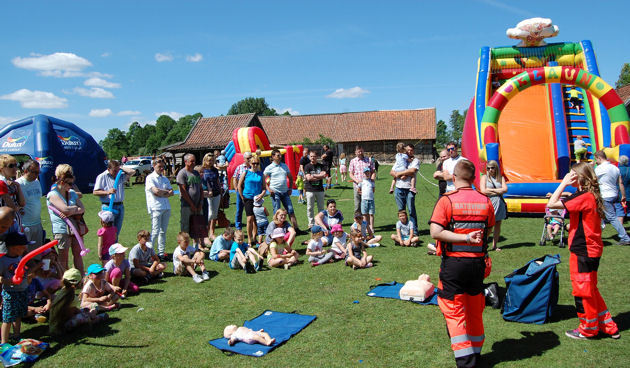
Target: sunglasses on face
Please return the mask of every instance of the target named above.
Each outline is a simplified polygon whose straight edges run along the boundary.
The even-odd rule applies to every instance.
[[[11,163],[7,165],[8,168],[13,169],[17,167],[17,164],[15,163]]]
[[[453,148],[447,148],[447,151],[455,151],[455,150],[454,146]]]
[[[251,164],[252,166],[256,165],[256,166],[260,164],[261,163],[256,162],[252,162]]]

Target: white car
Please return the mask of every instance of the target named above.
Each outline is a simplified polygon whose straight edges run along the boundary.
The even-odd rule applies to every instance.
[[[135,170],[135,175],[133,176],[137,176],[142,174],[146,172],[146,173],[150,173],[152,170],[151,160],[149,159],[134,159],[136,160],[131,160],[126,162],[123,166]]]

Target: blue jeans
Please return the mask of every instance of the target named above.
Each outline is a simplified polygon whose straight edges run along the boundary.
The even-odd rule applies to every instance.
[[[235,221],[234,221],[236,230],[237,229],[241,229],[242,227],[242,215],[244,207],[244,205],[239,194],[237,192],[236,197],[236,206]]]
[[[290,196],[290,191],[282,193],[278,192],[271,193],[271,197],[273,208],[273,213],[274,213],[283,206],[284,206],[288,213],[290,215],[294,213],[294,208],[293,210],[292,202]]]
[[[415,205],[415,193],[411,192],[410,189],[395,187],[395,198],[398,210],[402,210],[407,209],[408,215],[413,221],[416,228],[416,234],[418,224]]]
[[[619,240],[625,242],[630,242],[630,237],[626,232],[623,226],[619,221],[617,217],[616,205],[620,205],[619,198],[609,199],[603,199],[604,209],[606,221],[610,223],[617,232],[619,236]]]
[[[123,223],[124,215],[124,205],[122,204],[114,204],[112,208],[118,212],[119,213],[114,213],[114,226],[116,226],[117,230],[117,240],[121,231]]]

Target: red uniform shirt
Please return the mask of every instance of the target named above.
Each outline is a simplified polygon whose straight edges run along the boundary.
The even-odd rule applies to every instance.
[[[601,257],[603,250],[603,245],[601,237],[601,218],[597,211],[597,203],[593,194],[589,192],[578,192],[563,200],[564,205],[570,216],[569,239],[569,251],[579,256],[594,257]]]
[[[445,229],[450,230],[449,226],[453,217],[452,203],[448,195],[445,195],[440,198],[436,204],[431,218],[429,223],[435,223],[441,226]],[[472,216],[483,216],[487,218],[487,229],[495,225],[495,217],[493,207],[490,201],[486,196],[470,187],[464,187],[457,190],[472,196],[483,196],[487,202],[487,206],[485,208],[481,208],[470,202],[470,207],[465,210]],[[466,254],[462,252],[452,252],[451,256],[456,257],[470,257],[470,254]],[[441,247],[437,247],[437,254],[441,255]],[[468,232],[476,230],[471,228]],[[469,194],[465,192],[470,191]]]

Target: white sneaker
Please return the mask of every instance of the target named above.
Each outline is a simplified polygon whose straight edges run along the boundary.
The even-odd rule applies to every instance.
[[[192,277],[192,278],[195,283],[202,283],[204,281],[202,276],[201,276],[197,274]]]
[[[372,248],[375,247],[379,247],[380,245],[380,243],[375,243],[371,244],[368,244],[368,247]]]
[[[207,271],[204,271],[201,276],[202,276],[203,281],[209,280],[210,278],[210,277]]]

